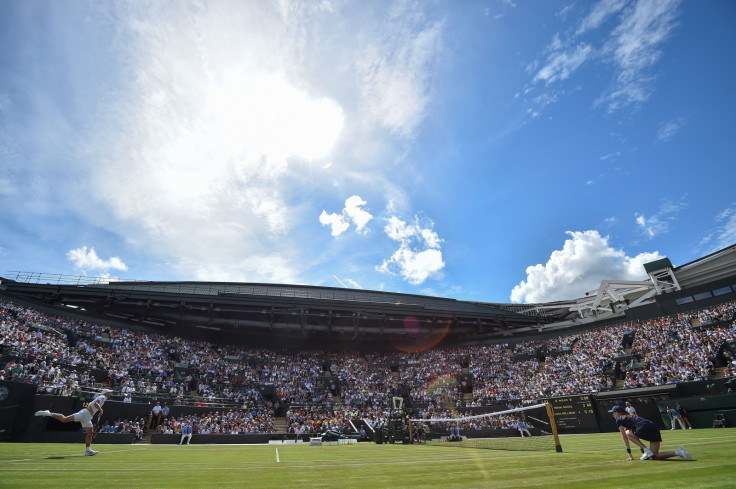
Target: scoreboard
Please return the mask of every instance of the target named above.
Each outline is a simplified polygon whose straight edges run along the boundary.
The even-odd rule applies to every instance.
[[[600,429],[594,409],[593,400],[590,395],[577,395],[575,396],[570,396],[546,399],[551,405],[553,409],[556,423],[559,433],[586,432],[598,432]]]

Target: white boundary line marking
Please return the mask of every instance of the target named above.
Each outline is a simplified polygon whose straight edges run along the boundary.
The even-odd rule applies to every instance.
[[[276,463],[280,463],[279,452],[277,447],[276,450]]]

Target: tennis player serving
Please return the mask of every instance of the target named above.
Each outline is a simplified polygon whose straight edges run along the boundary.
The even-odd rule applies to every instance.
[[[103,412],[102,407],[105,402],[109,397],[112,391],[108,389],[105,389],[88,404],[85,408],[74,414],[66,416],[58,413],[52,413],[48,410],[36,411],[35,416],[51,417],[63,423],[74,422],[72,421],[80,422],[86,433],[85,443],[86,447],[85,455],[90,457],[100,452],[91,449],[91,443],[93,436],[93,425],[92,420],[95,414],[99,412],[99,417],[101,417]]]

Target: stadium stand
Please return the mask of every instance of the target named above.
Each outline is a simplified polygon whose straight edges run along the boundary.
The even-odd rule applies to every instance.
[[[137,441],[154,435],[177,435],[185,424],[193,425],[194,435],[233,434],[269,434],[285,438],[332,431],[358,437],[362,428],[374,432],[387,424],[392,398],[400,397],[419,418],[443,418],[480,408],[498,410],[563,396],[607,393],[697,382],[724,387],[736,374],[736,280],[731,277],[696,284],[693,288],[667,292],[654,309],[644,305],[600,321],[558,326],[569,321],[569,312],[532,316],[495,306],[402,295],[403,304],[388,303],[400,295],[358,294],[347,297],[329,289],[320,297],[317,288],[303,288],[251,287],[246,293],[258,292],[290,303],[296,322],[282,328],[287,309],[258,311],[248,302],[246,316],[264,315],[251,330],[237,323],[227,332],[200,327],[200,312],[187,315],[180,311],[153,319],[129,321],[141,305],[137,303],[112,322],[105,305],[133,301],[117,294],[128,285],[115,285],[112,290],[95,285],[74,285],[85,290],[46,295],[49,287],[4,280],[0,300],[0,381],[30,385],[38,396],[84,397],[87,392],[110,387],[114,391],[112,401],[131,405],[127,415],[101,420],[104,432],[133,434]],[[170,291],[170,284],[133,283],[151,309],[196,302],[192,294],[231,296],[245,293],[243,288],[187,285],[184,297]],[[327,301],[335,307],[377,308],[345,320],[334,315],[319,318],[314,329],[303,300]],[[419,321],[419,332],[385,325],[398,310]],[[188,317],[192,327],[147,325],[178,314]],[[422,318],[418,311],[441,306],[456,318]],[[171,412],[160,420],[149,408],[158,401]],[[505,430],[515,422],[500,417],[493,422]],[[541,332],[531,327],[528,319],[544,320]],[[85,315],[80,306],[83,296],[93,314]],[[376,348],[375,338],[383,338],[383,348]],[[243,331],[257,333],[251,342]],[[347,325],[348,339],[338,331]],[[273,344],[262,345],[269,333]],[[302,347],[292,347],[296,339],[301,339]]]

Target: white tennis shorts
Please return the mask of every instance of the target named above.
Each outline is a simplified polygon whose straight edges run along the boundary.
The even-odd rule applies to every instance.
[[[81,423],[82,427],[87,428],[93,428],[92,419],[92,414],[86,408],[74,414],[74,420]]]

